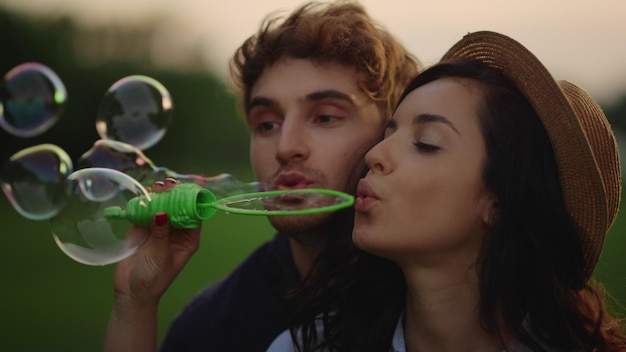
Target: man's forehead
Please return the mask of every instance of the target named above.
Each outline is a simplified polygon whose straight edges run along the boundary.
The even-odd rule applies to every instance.
[[[262,91],[258,94],[266,95],[265,90],[273,87],[277,90],[281,87],[288,87],[290,92],[297,92],[303,96],[315,91],[323,91],[332,89],[342,91],[351,95],[363,93],[362,84],[363,77],[356,72],[354,68],[334,62],[326,61],[320,61],[308,59],[284,58],[265,67],[251,88],[251,95],[256,95],[255,91]]]

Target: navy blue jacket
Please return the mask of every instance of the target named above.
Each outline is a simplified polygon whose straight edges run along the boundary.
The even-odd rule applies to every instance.
[[[265,352],[268,347],[279,334],[288,328],[297,308],[296,300],[287,297],[287,293],[298,284],[298,274],[292,259],[288,239],[285,235],[277,234],[272,240],[264,244],[255,251],[228,276],[200,292],[185,308],[171,325],[161,345],[160,352],[212,351],[229,352]]]

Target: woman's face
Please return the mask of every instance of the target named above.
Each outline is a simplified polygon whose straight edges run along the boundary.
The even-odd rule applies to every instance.
[[[394,115],[383,140],[368,152],[365,159],[370,171],[360,183],[355,206],[356,212],[353,239],[360,248],[388,258],[400,263],[416,263],[420,265],[432,265],[433,261],[450,260],[459,255],[475,259],[481,245],[494,200],[483,184],[481,172],[486,158],[485,144],[477,111],[482,98],[479,83],[468,79],[444,78],[426,84],[411,92],[401,103]]]

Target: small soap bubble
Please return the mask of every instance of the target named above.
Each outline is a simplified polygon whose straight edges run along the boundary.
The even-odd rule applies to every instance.
[[[117,262],[131,255],[145,242],[149,235],[149,230],[134,227],[128,220],[107,216],[111,210],[115,211],[124,209],[130,200],[139,196],[146,201],[140,202],[140,206],[149,207],[150,196],[144,187],[131,177],[117,170],[102,168],[88,168],[76,171],[67,177],[67,205],[55,216],[50,220],[53,236],[56,243],[63,252],[74,260],[87,265],[105,265]]]
[[[207,178],[203,178],[203,186],[210,190],[212,192],[219,198],[221,198],[246,193],[259,192],[268,188],[259,182],[244,183],[236,179],[233,175],[226,173],[221,174]],[[183,175],[178,179],[187,179],[185,178],[193,179],[193,175]]]
[[[100,139],[95,142],[92,148],[83,154],[77,162],[77,169],[92,167],[108,168],[120,171],[129,175],[140,183],[145,186],[150,186],[156,181],[164,180],[165,175],[160,176],[160,170],[141,150],[134,146],[129,144],[117,141],[105,139]]]
[[[165,134],[172,119],[173,103],[168,91],[161,83],[150,77],[139,75],[132,75],[121,79],[113,84],[106,93],[99,108],[96,120],[96,129],[101,138],[114,140],[130,144],[141,150],[146,150],[161,140]]]
[[[48,219],[58,213],[65,204],[66,200],[64,190],[66,177],[72,173],[73,167],[70,157],[64,150],[55,145],[49,144],[42,144],[24,149],[11,156],[9,160],[3,167],[0,177],[2,189],[12,205],[22,216],[34,220],[43,220]]]
[[[58,121],[67,100],[67,93],[64,84],[54,71],[40,63],[31,62],[18,65],[9,71],[4,78],[4,83],[0,91],[0,126],[12,135],[19,137],[33,137],[46,131]]]

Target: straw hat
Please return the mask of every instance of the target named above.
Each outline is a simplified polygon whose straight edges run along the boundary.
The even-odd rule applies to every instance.
[[[616,217],[621,194],[621,180],[618,148],[610,126],[601,108],[585,91],[573,84],[565,81],[556,81],[538,59],[527,49],[516,41],[504,35],[487,31],[482,31],[467,34],[445,54],[442,60],[461,57],[477,59],[502,71],[518,88],[532,104],[544,126],[551,141],[557,162],[561,184],[567,208],[580,230],[585,258],[585,265],[582,278],[585,282],[590,278],[601,254],[606,233]]]

